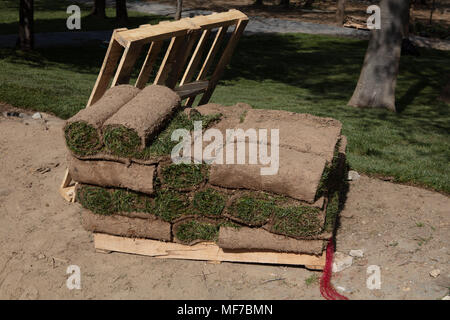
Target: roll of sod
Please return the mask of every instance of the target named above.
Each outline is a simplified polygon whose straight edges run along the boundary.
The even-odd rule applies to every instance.
[[[123,188],[148,194],[153,194],[154,190],[153,181],[155,173],[155,165],[142,165],[135,163],[133,163],[128,166],[112,161],[104,161],[98,160],[92,161],[80,160],[69,155],[69,173],[74,180],[80,183],[95,185],[99,186]]]
[[[127,103],[116,113],[109,118],[103,125],[103,135],[105,146],[110,153],[120,156],[129,157],[142,150],[163,128],[171,118],[180,106],[180,97],[173,91],[167,87],[156,85],[145,87],[137,96]]]
[[[84,228],[89,231],[121,236],[136,238],[146,238],[167,241],[171,241],[171,224],[151,216],[145,219],[133,217],[129,217],[120,215],[106,216],[93,213],[88,210],[83,210],[81,221]]]
[[[219,232],[218,243],[219,247],[224,249],[245,250],[270,250],[282,252],[287,252],[311,254],[321,254],[323,249],[324,240],[300,240],[280,235],[274,234],[266,230],[259,228],[253,228],[243,227],[239,228],[231,227],[221,227]]]
[[[64,130],[67,146],[75,155],[84,156],[95,154],[102,147],[101,128],[104,122],[140,92],[140,89],[129,85],[119,85],[107,90],[103,97],[91,106],[83,109],[74,116],[67,120]]]

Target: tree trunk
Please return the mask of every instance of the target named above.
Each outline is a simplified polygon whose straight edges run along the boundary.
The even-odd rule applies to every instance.
[[[410,26],[410,17],[411,5],[409,2],[408,7],[405,13],[405,15],[406,15],[403,20],[403,38],[404,38],[408,39],[410,31],[409,32]]]
[[[381,0],[380,4],[381,12],[381,29],[372,30],[362,69],[357,85],[348,105],[358,107],[386,108],[395,112],[395,90],[398,71],[405,20],[407,19],[409,7],[409,0]]]
[[[92,11],[92,15],[100,18],[104,18],[106,17],[105,10],[105,1],[107,0],[95,0],[94,3],[94,7]]]
[[[290,4],[290,0],[281,0],[279,4],[281,6],[286,7],[284,8],[289,8]]]
[[[447,103],[450,103],[450,79],[447,83],[447,84],[443,89],[440,96],[440,100],[441,100]]]
[[[177,0],[177,4],[175,16],[175,20],[179,20],[181,19],[182,9],[182,5],[183,1],[181,0]]]
[[[314,3],[314,0],[306,0],[304,6],[303,4],[303,8],[308,9],[312,8],[312,4]]]
[[[337,3],[336,19],[336,23],[338,26],[342,26],[344,24],[345,12],[345,0],[338,0]]]
[[[430,14],[429,23],[431,26],[432,22],[433,14],[435,10],[435,0],[433,0],[432,3],[431,9],[430,10]]]
[[[25,50],[30,50],[34,48],[34,5],[33,0],[20,0],[19,17],[19,37],[17,43],[20,49]]]
[[[126,0],[116,0],[116,19],[119,26],[126,26],[128,23],[128,17],[127,13]]]
[[[263,4],[263,0],[255,0],[254,5],[257,6],[262,6]]]

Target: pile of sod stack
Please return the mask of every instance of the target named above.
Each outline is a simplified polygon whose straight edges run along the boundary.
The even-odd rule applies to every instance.
[[[77,182],[76,199],[83,208],[82,223],[87,230],[121,236],[172,241],[189,245],[202,241],[214,241],[225,250],[240,249],[321,254],[327,241],[332,234],[342,198],[346,170],[345,159],[346,138],[341,135],[341,123],[333,119],[282,111],[252,109],[249,105],[240,103],[233,106],[209,104],[183,110],[178,95],[168,88],[154,85],[141,90],[127,84],[110,88],[101,99],[93,105],[84,109],[66,122],[64,132],[69,153],[68,159],[70,175]],[[244,163],[238,163],[236,151],[234,164],[224,161],[183,164],[173,164],[170,154],[179,141],[171,141],[173,131],[180,128],[193,132],[195,121],[201,121],[203,130],[214,128],[225,136],[227,129],[249,133],[256,132],[258,141],[263,140],[267,150],[253,144],[242,135],[236,139],[244,142],[246,154]],[[274,155],[277,149],[279,162],[273,164],[276,174],[262,175],[262,168],[268,168],[271,164],[261,163],[259,154]],[[224,156],[227,149],[234,146],[224,139],[221,144]],[[279,137],[272,135],[273,129],[279,129]],[[206,149],[210,143],[204,142],[202,148]],[[249,161],[256,154],[256,163]]]

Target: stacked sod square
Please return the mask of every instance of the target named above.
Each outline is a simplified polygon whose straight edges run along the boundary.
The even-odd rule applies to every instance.
[[[201,241],[214,241],[225,250],[240,249],[321,254],[325,243],[332,234],[342,200],[341,194],[344,189],[346,139],[341,134],[341,124],[333,119],[282,111],[252,109],[249,105],[240,103],[233,106],[210,104],[184,109],[180,105],[180,99],[175,92],[163,86],[149,86],[141,91],[127,84],[110,88],[98,102],[68,120],[64,130],[68,151],[69,172],[77,183],[76,198],[83,208],[82,223],[87,230],[121,236],[171,241],[191,245]],[[217,129],[226,137],[227,129],[257,130],[266,129],[268,134],[264,142],[271,153],[276,147],[280,154],[277,172],[271,175],[261,175],[261,169],[268,164],[233,163],[200,163],[174,164],[171,159],[172,149],[179,143],[170,139],[176,129],[194,131],[194,121],[202,121],[202,130]],[[270,133],[274,129],[279,130],[279,138],[272,140]],[[246,150],[252,150],[252,142],[244,139]],[[230,141],[223,140],[223,151],[230,147]]]

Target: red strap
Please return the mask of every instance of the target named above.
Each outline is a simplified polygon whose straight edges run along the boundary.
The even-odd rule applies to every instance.
[[[336,291],[331,283],[332,269],[334,251],[334,247],[333,238],[330,238],[327,246],[326,253],[326,262],[324,270],[320,282],[320,291],[323,297],[328,300],[348,300],[348,298],[340,294]]]

